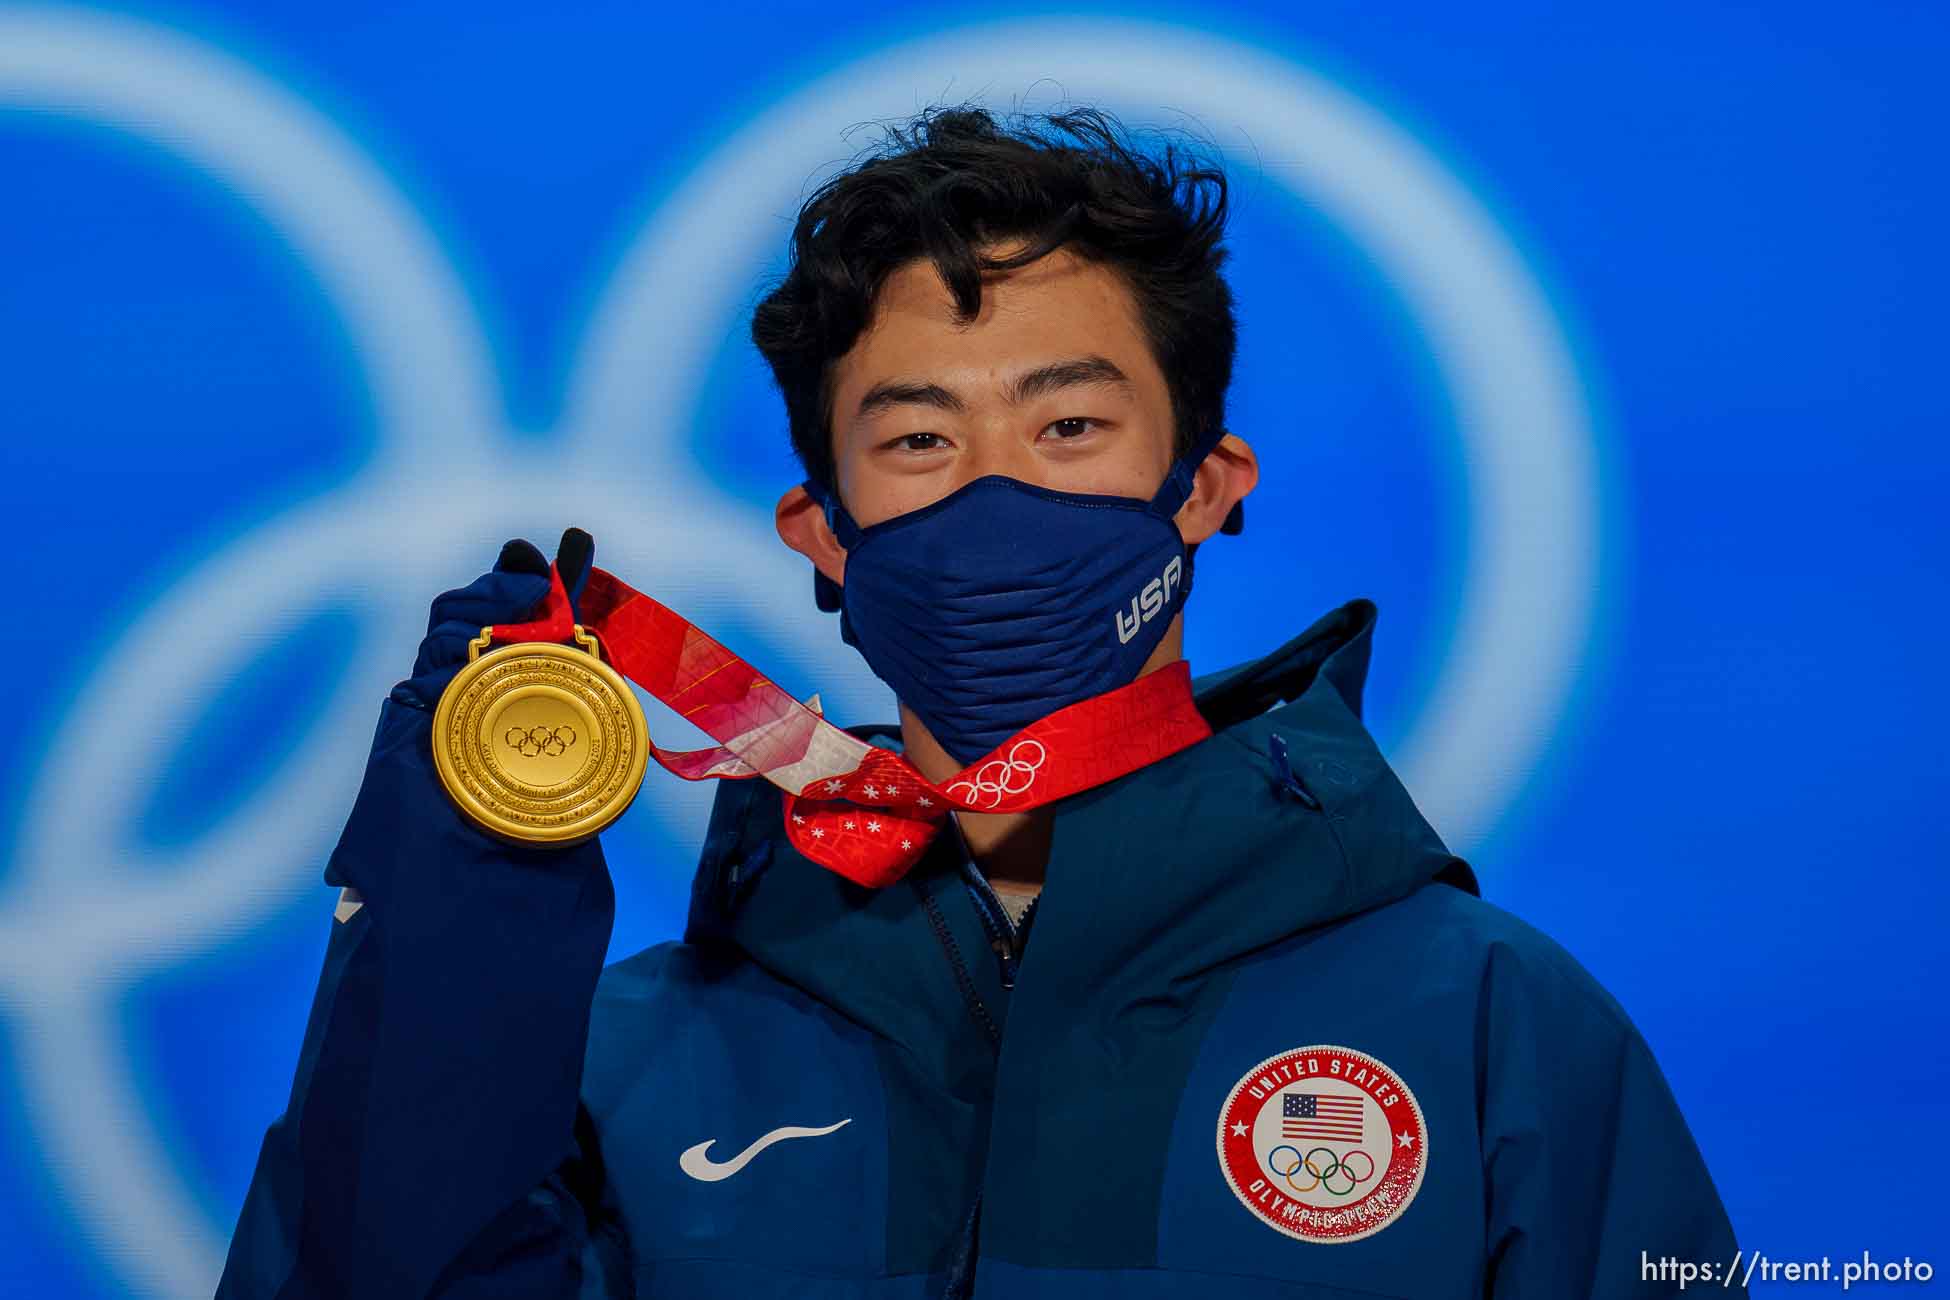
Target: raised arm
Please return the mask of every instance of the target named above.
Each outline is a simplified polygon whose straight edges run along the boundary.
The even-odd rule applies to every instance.
[[[339,889],[325,959],[287,1108],[266,1134],[217,1294],[220,1300],[298,1300],[302,1297],[618,1297],[629,1294],[625,1242],[602,1213],[601,1155],[577,1110],[590,1007],[613,921],[613,888],[600,847],[528,848],[496,841],[462,818],[436,781],[430,746],[432,707],[482,625],[518,621],[546,593],[547,565],[532,545],[510,542],[491,573],[436,600],[414,674],[385,701],[362,787],[324,878]],[[572,592],[590,561],[586,535],[571,531],[557,561]]]

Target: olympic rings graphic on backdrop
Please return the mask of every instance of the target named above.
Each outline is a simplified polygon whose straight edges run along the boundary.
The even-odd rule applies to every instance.
[[[1016,742],[1005,757],[989,760],[978,769],[973,777],[953,782],[946,790],[952,795],[959,789],[968,788],[970,801],[983,794],[990,797],[989,808],[997,807],[1005,796],[1013,796],[1028,792],[1047,757],[1046,748],[1033,738],[1025,738]],[[1019,757],[1029,746],[1034,748],[1033,760]]]
[[[246,207],[314,275],[370,394],[375,452],[354,479],[230,538],[153,596],[73,684],[74,705],[54,720],[0,880],[0,989],[25,1118],[82,1236],[133,1289],[157,1296],[210,1295],[223,1261],[225,1237],[187,1178],[131,1068],[119,1006],[141,979],[264,924],[317,884],[314,864],[331,846],[323,817],[290,817],[290,807],[349,807],[370,737],[371,708],[399,674],[382,648],[418,640],[428,594],[463,570],[484,527],[559,528],[563,519],[629,522],[604,536],[611,569],[663,578],[700,535],[714,537],[722,583],[700,596],[703,616],[749,613],[799,650],[826,692],[865,715],[885,705],[804,595],[804,573],[773,542],[770,513],[723,494],[685,451],[728,320],[748,307],[751,270],[776,255],[776,213],[796,207],[804,177],[830,162],[847,129],[943,84],[1028,87],[1058,66],[1077,101],[1157,113],[1159,84],[1174,84],[1174,110],[1223,125],[1280,162],[1264,174],[1349,237],[1425,340],[1455,415],[1467,535],[1452,626],[1426,709],[1397,747],[1397,771],[1450,843],[1466,847],[1491,831],[1554,734],[1586,647],[1602,537],[1591,414],[1564,331],[1522,254],[1470,190],[1385,112],[1293,59],[1185,26],[1121,18],[1007,19],[931,33],[872,51],[792,90],[723,137],[702,143],[698,167],[657,184],[668,197],[625,241],[566,376],[554,438],[514,437],[500,375],[474,299],[407,195],[325,111],[225,50],[139,18],[67,8],[0,7],[0,109],[61,115],[137,138]],[[363,610],[362,652],[305,735],[236,811],[193,841],[161,851],[128,842],[129,815],[196,717],[199,684],[239,670],[254,644],[296,631],[334,597]],[[643,791],[674,825],[701,823],[710,792],[673,781]],[[1006,764],[988,775],[994,800],[1030,776]],[[119,670],[142,647],[143,675]]]
[[[1282,1143],[1267,1154],[1267,1167],[1274,1176],[1283,1179],[1296,1194],[1303,1194],[1320,1188],[1335,1196],[1348,1196],[1354,1189],[1374,1176],[1376,1163],[1365,1151],[1357,1149],[1348,1152],[1345,1157],[1338,1155],[1330,1148],[1322,1146],[1311,1149],[1303,1156],[1296,1147]],[[1281,1151],[1291,1152],[1294,1160],[1287,1168],[1281,1169],[1275,1159]],[[1295,1183],[1294,1176],[1304,1169],[1314,1180],[1305,1186]],[[1366,1163],[1366,1171],[1356,1175],[1351,1162],[1358,1158]],[[1329,1180],[1342,1176],[1346,1179],[1345,1186],[1336,1186]],[[1316,1158],[1324,1153],[1326,1159],[1324,1168]]]
[[[504,736],[504,744],[528,757],[561,755],[577,743],[578,737],[574,727],[565,724],[553,727],[538,725],[527,728],[511,727]]]

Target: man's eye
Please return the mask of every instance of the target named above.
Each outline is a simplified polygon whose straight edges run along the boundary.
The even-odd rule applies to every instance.
[[[1099,421],[1086,417],[1066,417],[1052,422],[1046,427],[1046,431],[1053,431],[1060,440],[1068,440],[1078,437],[1096,427]]]
[[[927,451],[945,445],[945,440],[939,434],[923,432],[904,435],[895,439],[891,445],[897,449],[909,451]]]

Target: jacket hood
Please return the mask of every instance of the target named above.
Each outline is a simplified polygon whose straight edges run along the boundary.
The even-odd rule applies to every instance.
[[[1195,699],[1215,732],[1209,739],[1116,780],[1050,805],[1055,819],[1047,879],[1021,970],[1023,984],[1058,982],[1071,1006],[1087,995],[1113,1017],[1136,1006],[1155,1016],[1201,975],[1295,934],[1398,899],[1436,879],[1477,893],[1473,874],[1423,819],[1361,722],[1361,701],[1377,610],[1359,598],[1335,609],[1271,654],[1194,682]],[[940,950],[957,936],[940,934],[951,892],[962,888],[950,836],[944,834],[904,881],[878,891],[859,887],[800,856],[782,834],[780,793],[762,781],[723,782],[705,840],[686,937],[691,943],[732,944],[772,973],[888,1038],[919,1049],[938,1048],[944,1020],[965,1033],[967,994]],[[969,963],[986,959],[981,934],[963,929],[960,944]],[[855,729],[880,743],[898,743],[894,727]]]

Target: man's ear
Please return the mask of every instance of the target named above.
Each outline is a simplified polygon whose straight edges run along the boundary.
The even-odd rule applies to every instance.
[[[1208,539],[1219,531],[1231,510],[1251,492],[1257,483],[1259,471],[1256,455],[1243,439],[1228,432],[1196,470],[1192,492],[1173,518],[1186,544],[1195,545]]]
[[[780,538],[791,549],[807,557],[819,572],[836,584],[843,585],[846,553],[827,523],[823,509],[801,486],[794,486],[782,495],[775,508],[775,527]]]

